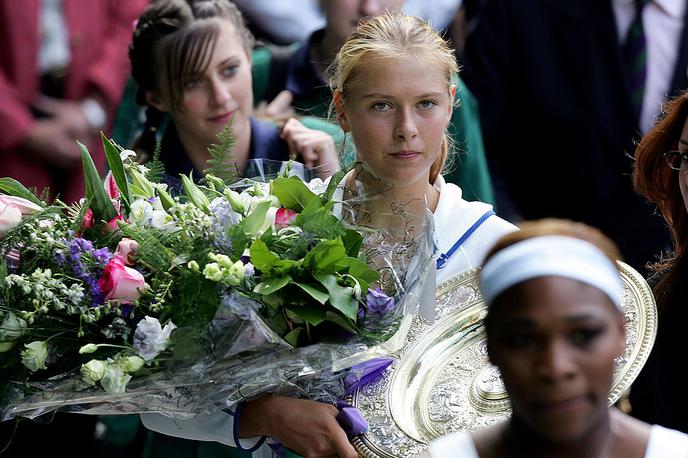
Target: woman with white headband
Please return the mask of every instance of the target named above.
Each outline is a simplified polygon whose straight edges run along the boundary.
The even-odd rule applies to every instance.
[[[488,310],[485,322],[488,352],[491,362],[499,368],[512,405],[512,416],[508,421],[477,433],[458,432],[432,442],[428,451],[431,458],[544,457],[618,457],[631,458],[688,457],[688,436],[680,432],[646,424],[608,406],[607,398],[613,379],[614,361],[625,349],[624,315],[617,306],[624,292],[615,261],[619,256],[616,246],[599,231],[583,224],[560,220],[544,220],[523,224],[520,231],[505,235],[488,254],[480,275],[481,291]]]

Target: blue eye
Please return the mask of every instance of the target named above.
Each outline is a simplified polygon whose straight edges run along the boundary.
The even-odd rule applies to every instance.
[[[430,109],[435,107],[438,104],[434,101],[430,100],[425,100],[420,102],[419,103],[419,107],[424,110]]]
[[[387,111],[387,110],[391,109],[391,105],[389,103],[385,102],[375,102],[371,107],[373,110],[378,111]]]
[[[239,67],[239,66],[235,64],[225,66],[222,70],[222,74],[225,76],[230,76],[234,75],[237,71]]]

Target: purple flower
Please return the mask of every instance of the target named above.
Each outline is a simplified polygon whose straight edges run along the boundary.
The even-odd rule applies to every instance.
[[[344,380],[344,386],[347,394],[349,394],[356,389],[376,380],[380,377],[382,373],[394,360],[394,358],[388,357],[377,357],[357,364],[351,367]]]
[[[56,250],[54,253],[54,261],[61,266],[63,266],[65,262],[66,259],[64,251],[60,250]]]
[[[396,305],[394,298],[387,296],[379,287],[374,289],[369,289],[367,294],[366,301],[368,312],[380,315],[383,315],[393,310]]]
[[[105,267],[109,262],[112,257],[112,254],[107,247],[102,248],[93,250],[93,256],[95,260],[100,267]]]

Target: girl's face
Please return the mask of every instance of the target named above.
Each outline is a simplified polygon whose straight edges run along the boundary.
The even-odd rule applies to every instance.
[[[159,105],[155,105],[159,110],[170,113],[181,141],[185,146],[194,145],[205,148],[210,144],[218,142],[216,134],[220,132],[231,119],[234,133],[239,138],[249,134],[249,117],[251,113],[253,96],[252,89],[251,62],[242,42],[233,25],[227,21],[223,21],[207,68],[203,74],[191,75],[185,84],[180,108],[173,107],[168,97],[160,96],[156,100]]]
[[[688,210],[688,170],[684,171],[680,171],[677,173],[679,182],[679,186],[687,212]],[[679,151],[683,151],[688,152],[688,118],[684,125],[678,147]]]
[[[340,43],[343,43],[351,34],[362,18],[378,16],[387,10],[394,9],[399,9],[403,4],[405,0],[323,0],[321,2],[326,18],[328,32],[339,38]]]
[[[336,93],[335,100],[340,124],[345,132],[351,132],[358,158],[373,177],[391,185],[408,186],[429,183],[429,172],[432,165],[439,157],[444,134],[452,114],[452,104],[455,88],[449,86],[444,70],[439,64],[429,59],[408,55],[402,58],[384,58],[366,61],[357,68],[347,84],[344,95]]]
[[[525,281],[506,291],[498,300],[488,336],[488,349],[491,360],[500,370],[512,404],[514,415],[530,429],[548,441],[563,443],[573,441],[592,431],[608,413],[607,397],[612,383],[615,360],[625,349],[624,316],[616,309],[609,298],[599,289],[568,278],[552,276],[546,276]]]

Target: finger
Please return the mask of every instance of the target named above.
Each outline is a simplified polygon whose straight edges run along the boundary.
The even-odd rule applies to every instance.
[[[304,147],[300,147],[299,154],[304,164],[309,168],[314,166],[317,161],[318,156],[312,148],[308,146]]]
[[[266,112],[270,115],[276,115],[281,114],[287,111],[291,110],[291,106],[293,99],[293,94],[287,90],[283,90],[267,105]]]
[[[356,450],[350,442],[346,434],[342,428],[337,425],[337,428],[332,431],[331,439],[334,446],[339,456],[343,458],[358,458],[359,456]]]

